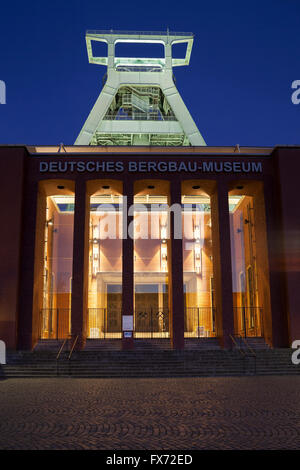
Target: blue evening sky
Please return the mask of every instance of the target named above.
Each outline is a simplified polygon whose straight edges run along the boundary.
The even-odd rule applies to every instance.
[[[105,68],[88,63],[85,42],[86,29],[158,31],[192,31],[195,35],[190,66],[174,68],[178,89],[208,145],[235,145],[267,146],[300,144],[300,105],[294,105],[291,100],[292,90],[291,85],[294,80],[300,80],[300,0],[215,0],[165,1],[117,0],[113,1],[89,0],[34,0],[21,1],[11,0],[0,4],[0,80],[6,81],[7,103],[0,106],[0,144],[73,144],[101,89]]]

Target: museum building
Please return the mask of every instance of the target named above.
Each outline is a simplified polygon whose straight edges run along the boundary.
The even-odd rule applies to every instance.
[[[288,347],[294,339],[300,339],[299,307],[300,303],[300,212],[297,196],[298,176],[300,172],[300,146],[279,146],[272,148],[207,146],[176,88],[173,72],[175,66],[188,65],[194,37],[189,33],[171,33],[110,32],[88,31],[86,37],[89,62],[107,66],[103,88],[74,145],[68,146],[0,146],[1,235],[0,294],[0,337],[10,349],[31,350],[41,341],[56,341],[71,337],[78,349],[84,349],[87,341],[119,341],[122,348],[134,348],[137,341],[169,341],[174,349],[185,349],[187,342],[199,343],[210,338],[219,341],[220,347],[232,348],[236,337],[261,338],[271,347]],[[118,56],[116,47],[123,43],[158,43],[163,49],[162,57],[149,59]],[[95,56],[93,42],[104,44],[108,49],[105,57]],[[186,44],[185,55],[181,58],[172,57],[175,44]]]

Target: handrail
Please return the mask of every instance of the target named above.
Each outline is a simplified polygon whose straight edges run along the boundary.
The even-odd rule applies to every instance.
[[[245,357],[245,354],[237,343],[233,336],[230,334],[229,336],[231,339],[233,343],[234,343],[241,355]]]
[[[245,357],[253,357],[254,359],[254,373],[256,376],[257,364],[257,356],[255,352],[251,347],[246,340],[242,335],[238,335],[241,340],[242,340],[246,347],[247,348],[245,353]],[[248,348],[248,352],[247,350]]]
[[[74,349],[79,337],[79,335],[77,335],[75,339],[71,348],[70,353],[68,357],[68,360],[70,360]]]
[[[195,35],[191,32],[184,32],[162,31],[138,31],[106,30],[87,30],[86,33],[87,35],[91,34],[104,35],[149,35],[169,36],[167,35],[174,36],[189,36],[193,37]]]
[[[59,358],[61,353],[62,352],[65,345],[69,338],[67,336],[63,342],[62,346],[60,348],[58,353],[56,357],[57,362]]]
[[[250,352],[252,355],[256,357],[256,354],[252,347],[249,345],[245,338],[241,335],[237,335],[244,343],[246,347]]]

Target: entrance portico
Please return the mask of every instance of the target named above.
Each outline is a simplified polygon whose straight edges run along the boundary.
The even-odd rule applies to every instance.
[[[181,173],[147,174],[129,171],[128,156],[88,155],[90,161],[121,162],[123,172],[104,172],[99,179],[93,173],[77,171],[63,173],[45,172],[41,162],[51,163],[54,157],[50,154],[30,158],[29,184],[37,186],[37,213],[26,230],[35,230],[36,237],[34,257],[36,268],[32,281],[38,290],[33,299],[33,313],[28,312],[28,320],[32,323],[30,348],[40,338],[64,338],[68,332],[79,338],[78,345],[83,348],[87,339],[122,339],[122,315],[133,316],[133,338],[169,338],[173,349],[183,349],[185,339],[217,338],[223,347],[230,348],[234,335],[262,336],[272,345],[272,327],[271,294],[269,287],[267,225],[264,202],[264,175],[259,172],[243,175],[243,179],[224,173],[201,174],[201,178],[195,179],[194,174]],[[200,153],[187,159],[200,165],[214,158],[202,157]],[[166,161],[170,159],[166,150],[159,156],[150,154],[151,161]],[[76,152],[62,156],[64,160],[78,163]],[[111,238],[108,231],[112,226],[116,232]],[[252,157],[252,161],[261,162],[262,157]],[[264,169],[268,169],[268,161],[263,161]],[[171,160],[183,159],[172,154]],[[174,208],[180,208],[180,218]],[[62,158],[55,156],[56,163]],[[27,346],[20,342],[22,348]]]

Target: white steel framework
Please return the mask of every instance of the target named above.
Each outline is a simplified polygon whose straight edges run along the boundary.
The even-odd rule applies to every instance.
[[[193,41],[193,33],[133,32],[122,32],[88,31],[86,35],[87,52],[90,63],[107,66],[107,74],[104,86],[75,142],[75,145],[127,145],[180,146],[205,146],[205,142],[184,103],[174,83],[172,68],[189,64]],[[117,57],[115,53],[115,47],[118,42],[129,43],[158,43],[164,46],[164,58],[147,58]],[[94,57],[92,47],[92,41],[105,42],[108,47],[107,57]],[[172,58],[172,45],[186,42],[186,53],[184,58]]]

